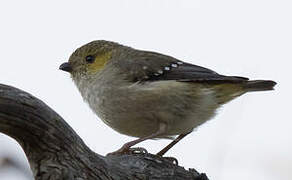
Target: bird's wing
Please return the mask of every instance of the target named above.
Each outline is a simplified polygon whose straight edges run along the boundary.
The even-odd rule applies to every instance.
[[[169,71],[167,67],[165,71],[165,68],[162,75],[157,76],[151,76],[153,77],[148,80],[171,80],[195,82],[211,82],[215,83],[226,82],[236,83],[238,82],[247,81],[248,79],[249,78],[234,76],[227,76],[221,75],[209,69],[199,66],[179,61],[171,65],[171,67]]]
[[[244,77],[231,76],[227,76],[221,75],[209,69],[203,67],[180,61],[172,57],[157,53],[153,52],[138,51],[140,52],[134,55],[131,61],[128,61],[129,64],[125,63],[122,65],[129,75],[130,79],[133,81],[139,81],[141,82],[146,81],[169,80],[173,80],[189,82],[210,82],[216,83],[227,82],[236,83],[246,81],[249,79]]]

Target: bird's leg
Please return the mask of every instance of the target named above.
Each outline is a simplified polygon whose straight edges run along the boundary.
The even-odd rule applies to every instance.
[[[148,152],[143,148],[132,148],[132,151],[130,148],[135,145],[139,143],[148,139],[152,139],[164,134],[165,133],[167,129],[167,125],[164,123],[160,123],[159,125],[159,129],[154,133],[148,136],[142,137],[138,139],[134,140],[124,144],[120,149],[111,153],[110,153],[106,155],[123,154],[134,152],[137,151],[141,151]]]
[[[169,149],[170,149],[182,139],[191,132],[187,132],[189,133],[181,134],[176,138],[169,144],[159,152],[155,155],[163,156]]]

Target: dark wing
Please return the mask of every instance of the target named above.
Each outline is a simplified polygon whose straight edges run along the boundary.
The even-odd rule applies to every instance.
[[[150,76],[152,77],[148,80],[174,80],[181,81],[200,82],[230,82],[234,82],[234,83],[238,82],[247,81],[248,79],[249,78],[234,76],[227,76],[221,75],[209,69],[199,66],[179,61],[175,62],[177,63],[171,64],[169,67],[171,68],[164,68],[164,69],[163,73],[157,76]]]
[[[145,51],[141,51],[135,50],[128,54],[126,58],[129,60],[125,61],[120,61],[119,65],[119,69],[122,69],[122,73],[128,75],[127,79],[134,82],[156,81],[159,80],[173,80],[189,82],[211,82],[215,83],[230,82],[234,83],[246,81],[248,80],[248,78],[232,76],[227,76],[221,75],[209,69],[199,66],[183,62],[176,59],[172,57],[157,53],[153,52]],[[131,55],[129,58],[129,54]]]

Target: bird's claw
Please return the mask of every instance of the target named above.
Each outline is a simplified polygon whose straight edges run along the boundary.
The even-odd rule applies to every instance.
[[[147,154],[148,152],[145,148],[139,147],[136,147],[132,148],[122,148],[118,150],[107,154],[107,156],[112,155],[120,155],[129,154],[127,155],[136,154]]]
[[[129,150],[130,154],[148,154],[148,151],[144,148],[140,147],[136,147],[134,148],[130,148]]]

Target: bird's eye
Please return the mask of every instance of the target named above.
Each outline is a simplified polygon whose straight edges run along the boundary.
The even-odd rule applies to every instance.
[[[90,55],[88,55],[88,57],[87,55],[85,59],[87,63],[93,63],[95,59],[94,56]]]

